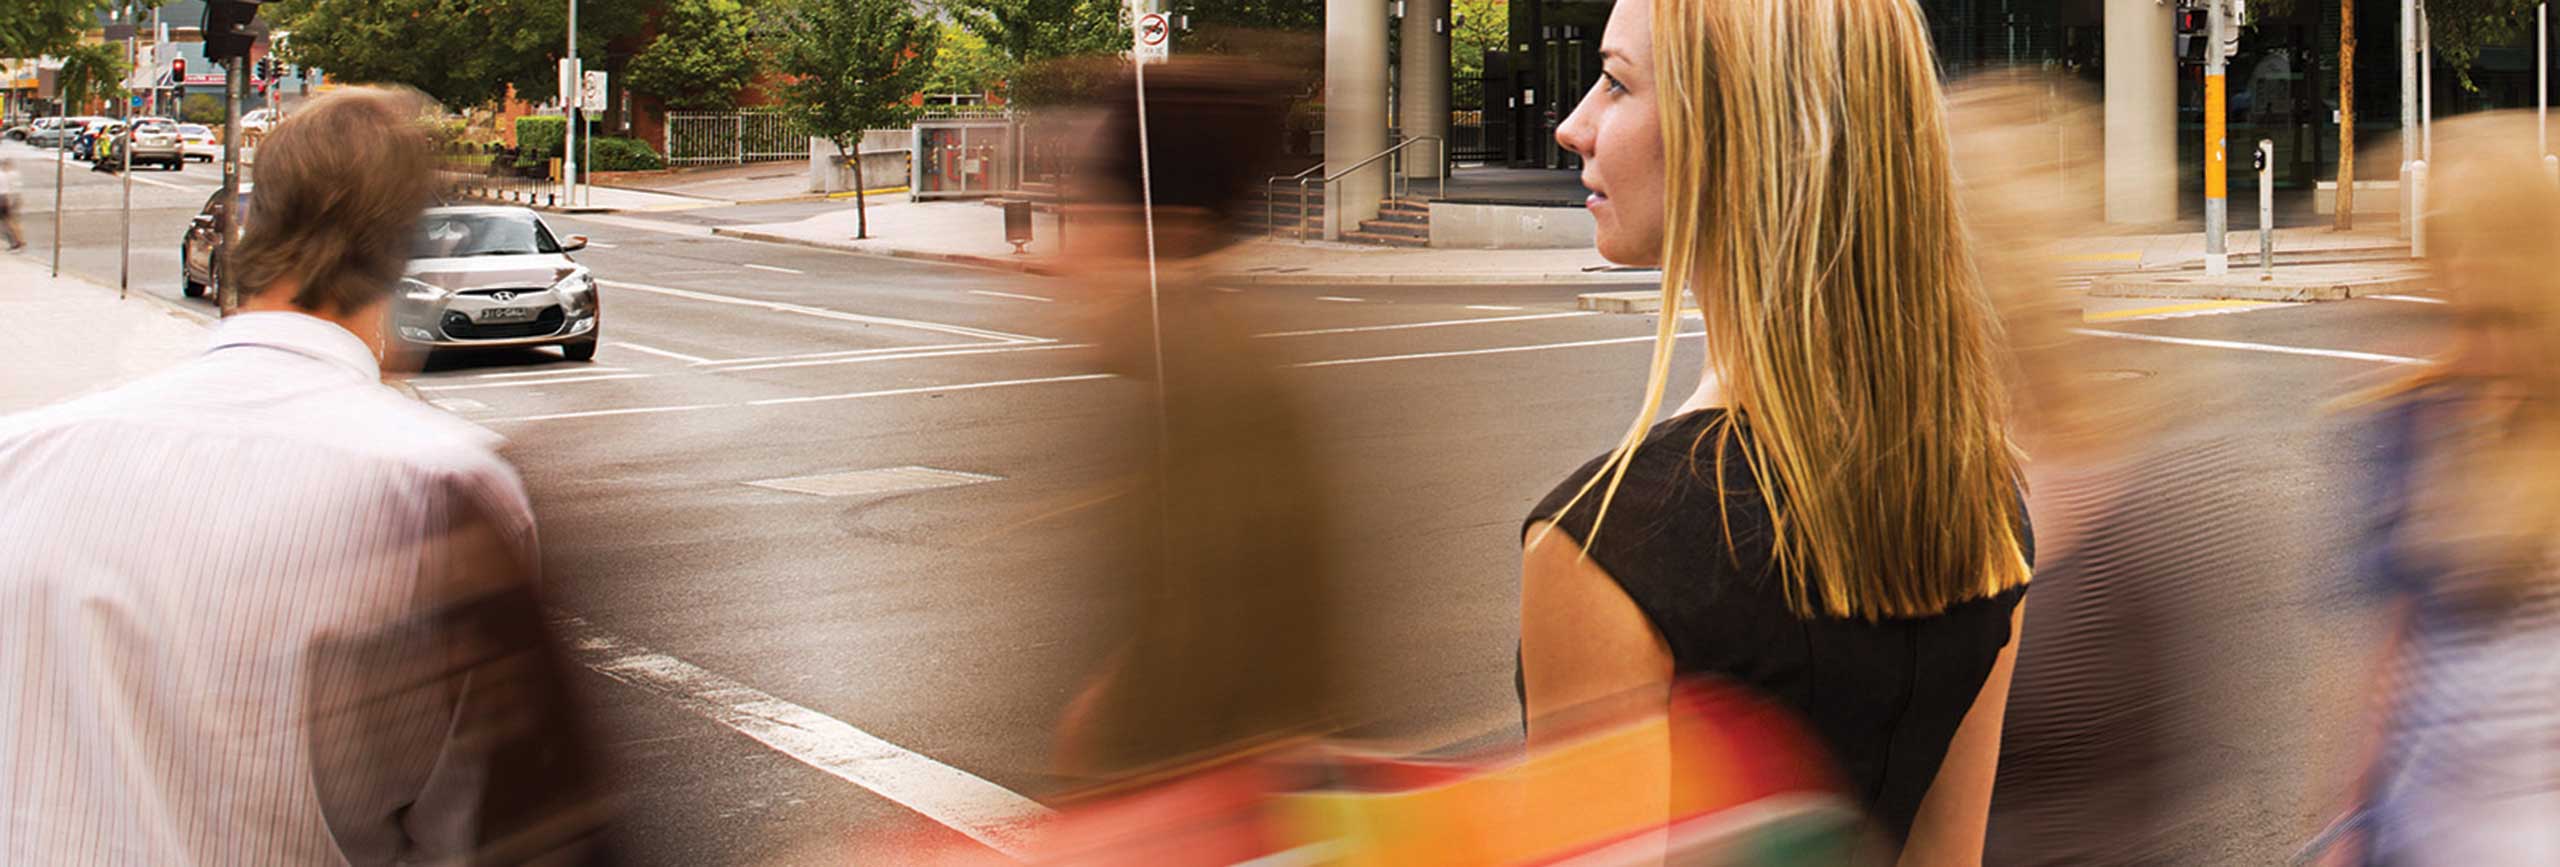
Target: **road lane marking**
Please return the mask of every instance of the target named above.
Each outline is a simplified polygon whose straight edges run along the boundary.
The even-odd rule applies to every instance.
[[[895,361],[1053,350],[1090,348],[1090,344],[1033,344],[943,350],[776,362],[743,366],[731,366],[712,368],[715,372],[735,372]]]
[[[709,359],[652,347],[627,341],[617,341],[607,346],[622,348],[697,365],[718,363]]]
[[[969,290],[969,294],[991,297],[1047,303],[1051,303],[1055,300],[1045,297],[988,290]]]
[[[777,752],[872,792],[1014,858],[1028,857],[1030,829],[1053,815],[1051,810],[1018,793],[880,738],[844,722],[616,636],[572,615],[558,623],[563,638],[580,662],[605,677],[655,695],[772,748]]]
[[[1261,338],[1298,337],[1402,330],[1571,318],[1601,315],[1593,311],[1572,311],[1515,316],[1491,317],[1371,326],[1334,328],[1260,334],[1253,336]]]
[[[966,349],[989,348],[989,343],[967,343],[963,344],[937,344],[917,346],[885,347],[857,350],[847,350],[713,360],[698,363],[712,366],[754,364],[769,362],[848,357],[953,349]],[[1055,342],[1044,340],[1040,343]]]
[[[749,263],[745,263],[744,268],[769,272],[804,276],[805,272],[793,269]]]
[[[2399,302],[2438,305],[2449,304],[2446,299],[2406,295],[2389,294],[2385,295],[2366,296],[2379,300]]]
[[[2426,359],[2383,354],[2289,346],[2270,344],[2188,338],[2075,328],[2076,333],[2090,336],[2173,345],[2332,358],[2402,365],[2417,365],[2431,363]]]
[[[1560,343],[1387,356],[1343,359],[1292,364],[1292,368],[1317,368],[1391,362],[1517,353],[1653,342],[1656,338],[1648,335],[1622,338],[1590,340]],[[1676,336],[1683,338],[1702,336],[1703,332],[1685,332]]]
[[[1360,298],[1334,296],[1318,296],[1315,300],[1324,302],[1347,303],[1361,303],[1365,300]]]
[[[590,240],[587,246],[591,248],[600,249],[617,249],[619,245],[598,241]]]
[[[684,412],[726,408],[733,406],[728,404],[694,404],[684,405],[598,410],[475,420],[483,424],[538,421]]]
[[[748,307],[838,321],[906,328],[1007,343],[1028,343],[1045,342],[1045,338],[960,326],[854,313],[803,305],[665,287],[616,280],[598,281],[608,286],[699,301]]]
[[[594,366],[582,366],[575,368],[553,368],[540,370],[477,374],[472,378],[479,379],[528,378],[532,377],[613,373],[626,372],[625,368]]]
[[[2084,322],[2102,322],[2161,319],[2236,313],[2278,307],[2298,306],[2273,302],[2229,300],[2215,300],[2181,304],[2141,308],[2084,315]]]
[[[655,378],[656,374],[634,373],[605,375],[473,383],[469,384],[418,386],[419,391],[441,392],[529,387],[552,385]]]
[[[1047,384],[1058,384],[1102,380],[1115,378],[1114,373],[1077,375],[896,389],[831,395],[770,399],[747,402],[746,406],[772,406],[819,402],[851,400],[930,393],[942,393]]]
[[[1505,312],[1525,310],[1524,307],[1501,305],[1467,305],[1465,309],[1481,311]]]

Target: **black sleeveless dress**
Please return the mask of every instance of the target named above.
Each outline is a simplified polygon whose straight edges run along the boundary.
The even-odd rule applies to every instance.
[[[1906,836],[1955,734],[2010,637],[2011,614],[2025,596],[2025,587],[1959,604],[1938,616],[1872,623],[1855,619],[1803,619],[1791,611],[1773,566],[1769,515],[1738,442],[1725,445],[1725,506],[1730,518],[1730,546],[1714,477],[1719,436],[1710,435],[1725,411],[1713,408],[1670,419],[1653,429],[1635,456],[1589,554],[1619,584],[1668,643],[1677,676],[1719,676],[1756,690],[1797,712],[1828,748],[1850,788],[1898,845]],[[1605,454],[1577,470],[1531,512],[1530,526],[1553,518],[1607,459]],[[1588,541],[1599,498],[1596,491],[1556,523],[1577,542]],[[2029,563],[2034,561],[2032,533],[2022,525],[2019,541]]]

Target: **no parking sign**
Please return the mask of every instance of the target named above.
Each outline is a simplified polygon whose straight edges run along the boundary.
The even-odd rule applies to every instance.
[[[1161,63],[1169,60],[1171,23],[1165,13],[1152,12],[1140,15],[1134,28],[1134,41],[1133,58],[1140,63]]]

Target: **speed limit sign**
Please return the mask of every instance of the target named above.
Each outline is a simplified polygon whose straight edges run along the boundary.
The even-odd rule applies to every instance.
[[[1133,57],[1140,63],[1160,63],[1169,60],[1171,25],[1167,15],[1160,12],[1139,15],[1134,30],[1134,43]]]

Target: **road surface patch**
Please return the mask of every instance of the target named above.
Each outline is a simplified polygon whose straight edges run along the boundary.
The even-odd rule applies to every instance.
[[[1654,342],[1657,338],[1649,335],[1630,337],[1520,346],[1512,346],[1467,350],[1342,359],[1300,363],[1289,366],[1296,368],[1317,368],[1421,360],[1506,354]],[[1682,338],[1702,336],[1702,332],[1687,332],[1677,336]]]
[[[1569,311],[1515,316],[1489,317],[1381,325],[1332,328],[1270,333],[1253,335],[1258,338],[1296,337],[1391,331],[1470,325],[1476,325],[1585,317],[1598,315],[1587,311]]]
[[[897,467],[750,481],[747,485],[775,490],[825,497],[867,496],[951,488],[1001,481],[997,476],[920,466]]]

